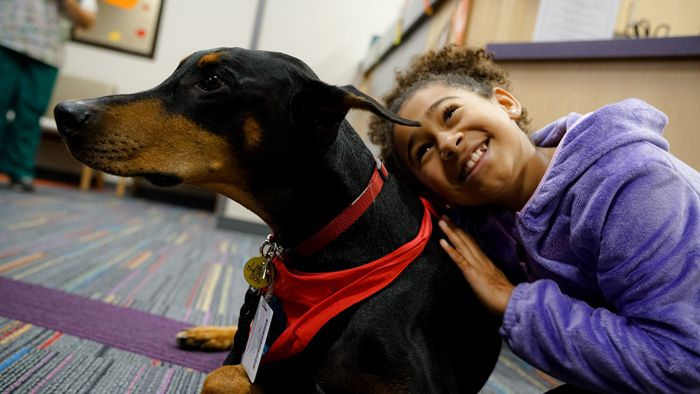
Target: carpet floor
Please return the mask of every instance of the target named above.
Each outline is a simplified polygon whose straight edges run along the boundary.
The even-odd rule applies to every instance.
[[[174,332],[191,325],[235,325],[246,285],[242,277],[242,267],[247,258],[256,255],[262,236],[215,229],[215,216],[207,212],[127,198],[117,198],[105,193],[86,192],[53,186],[40,186],[34,194],[22,194],[0,187],[0,393],[193,393],[199,391],[206,373],[220,364],[226,354],[184,352],[174,346]],[[504,347],[498,365],[481,393],[542,393],[560,383],[523,362]]]

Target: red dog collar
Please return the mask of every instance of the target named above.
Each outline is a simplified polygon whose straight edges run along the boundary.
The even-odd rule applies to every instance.
[[[269,350],[263,357],[263,362],[267,362],[287,358],[303,350],[325,323],[346,309],[374,294],[392,282],[424,249],[430,237],[432,226],[430,214],[433,210],[427,200],[421,199],[425,208],[421,227],[416,237],[389,254],[368,264],[347,270],[324,273],[302,273],[288,270],[278,256],[272,260],[275,272],[274,294],[279,298],[287,317],[287,327],[274,342]]]
[[[380,160],[377,160],[377,165],[367,186],[361,194],[356,200],[335,218],[320,230],[313,236],[299,245],[294,250],[295,256],[302,257],[307,257],[322,249],[350,227],[373,203],[381,191],[388,173]]]

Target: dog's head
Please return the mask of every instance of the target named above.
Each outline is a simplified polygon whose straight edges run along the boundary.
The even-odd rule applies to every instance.
[[[251,202],[251,182],[261,178],[274,182],[275,174],[282,174],[298,159],[332,143],[348,110],[355,108],[370,111],[393,122],[416,125],[389,112],[371,98],[351,86],[337,87],[320,82],[311,69],[298,59],[279,53],[232,48],[219,48],[195,53],[184,59],[170,77],[153,89],[135,94],[109,96],[88,100],[62,102],[54,110],[59,132],[76,158],[89,166],[112,174],[124,176],[142,176],[158,185],[173,185],[184,182],[223,192],[242,203]]]

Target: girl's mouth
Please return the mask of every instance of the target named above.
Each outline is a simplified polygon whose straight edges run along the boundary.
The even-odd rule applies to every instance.
[[[458,179],[461,182],[466,180],[476,166],[480,161],[484,154],[488,149],[489,140],[488,140],[478,146],[471,154],[467,160]]]

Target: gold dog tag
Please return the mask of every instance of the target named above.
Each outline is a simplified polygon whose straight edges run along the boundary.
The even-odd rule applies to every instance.
[[[247,261],[244,267],[244,276],[246,281],[254,288],[259,289],[268,286],[267,278],[265,272],[267,268],[267,264],[265,260],[262,256],[258,256],[252,258]]]

